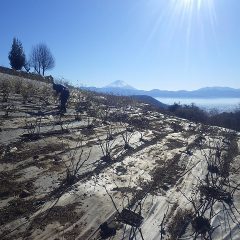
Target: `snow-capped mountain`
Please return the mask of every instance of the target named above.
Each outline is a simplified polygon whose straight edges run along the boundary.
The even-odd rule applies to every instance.
[[[135,88],[129,85],[125,82],[121,80],[117,80],[108,85],[103,88],[114,88],[129,89],[134,90]]]

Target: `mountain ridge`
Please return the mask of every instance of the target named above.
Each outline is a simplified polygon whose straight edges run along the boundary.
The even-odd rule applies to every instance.
[[[93,91],[111,94],[118,95],[130,96],[133,95],[145,95],[150,96],[155,98],[159,97],[166,98],[172,97],[173,98],[240,98],[240,89],[233,88],[229,87],[222,87],[218,86],[210,87],[205,87],[195,90],[179,90],[175,91],[171,90],[166,90],[154,89],[147,91],[149,90],[139,90],[129,85],[123,81],[120,82],[123,83],[120,87],[117,87],[117,84],[110,84],[106,86],[101,88],[93,87],[82,87],[85,89],[91,90]],[[112,82],[115,83],[121,80],[116,80],[118,81]]]

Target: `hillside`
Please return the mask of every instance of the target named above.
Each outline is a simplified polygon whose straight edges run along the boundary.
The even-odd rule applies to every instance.
[[[239,152],[240,140],[240,133],[221,128],[199,124],[160,113],[149,107],[149,103],[126,97],[105,95],[72,88],[67,113],[59,116],[57,109],[58,99],[53,93],[50,85],[38,81],[11,78],[10,81],[0,79],[1,90],[0,115],[1,120],[0,135],[0,239],[37,239],[41,240],[74,239],[143,239],[147,240],[168,239],[239,239],[240,235],[239,225],[240,221],[239,164],[240,156]]]

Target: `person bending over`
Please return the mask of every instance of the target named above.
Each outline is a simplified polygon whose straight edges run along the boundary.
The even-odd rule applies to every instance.
[[[59,93],[60,107],[60,112],[62,113],[66,113],[66,104],[68,100],[70,93],[69,95],[69,91],[68,88],[60,84],[57,84],[53,83],[53,90],[55,90],[58,95]]]

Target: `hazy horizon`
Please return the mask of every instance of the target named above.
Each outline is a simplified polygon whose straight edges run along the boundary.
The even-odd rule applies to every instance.
[[[74,0],[70,2],[55,0],[48,1],[14,0],[2,0],[1,4],[3,11],[1,15],[0,28],[1,39],[0,50],[0,65],[9,67],[8,55],[12,43],[13,37],[17,37],[22,43],[27,57],[33,46],[41,42],[46,43],[57,61],[54,69],[45,74],[60,78],[64,78],[75,85],[81,85],[102,87],[118,79],[123,80],[138,89],[149,90],[153,89],[172,90],[193,90],[208,86],[220,86],[236,88],[240,88],[240,31],[239,24],[240,0],[229,1],[219,0],[132,0],[122,0],[82,1]]]
[[[137,88],[133,85],[129,85],[132,87],[136,89],[137,90],[141,90],[148,91],[153,90],[170,91],[193,91],[206,88],[228,88],[239,89],[240,91],[240,87],[238,88],[231,87],[227,86],[203,86],[199,88],[189,89],[173,89],[175,90],[163,89],[156,88],[148,89],[141,89]],[[80,85],[83,87],[89,87],[104,88],[113,83],[116,81],[120,81],[118,80],[116,80],[111,82],[110,82],[105,85],[99,86],[98,87],[94,85],[90,85],[84,84]],[[127,84],[129,83],[122,80],[119,80],[124,82]]]
[[[237,110],[239,110],[240,105],[240,101],[239,98],[183,98],[177,97],[179,98],[173,97],[175,98],[163,97],[156,97],[157,100],[165,104],[170,105],[175,104],[173,103],[178,103],[182,105],[189,105],[194,104],[200,108],[207,111],[216,110],[220,112],[229,112]]]

